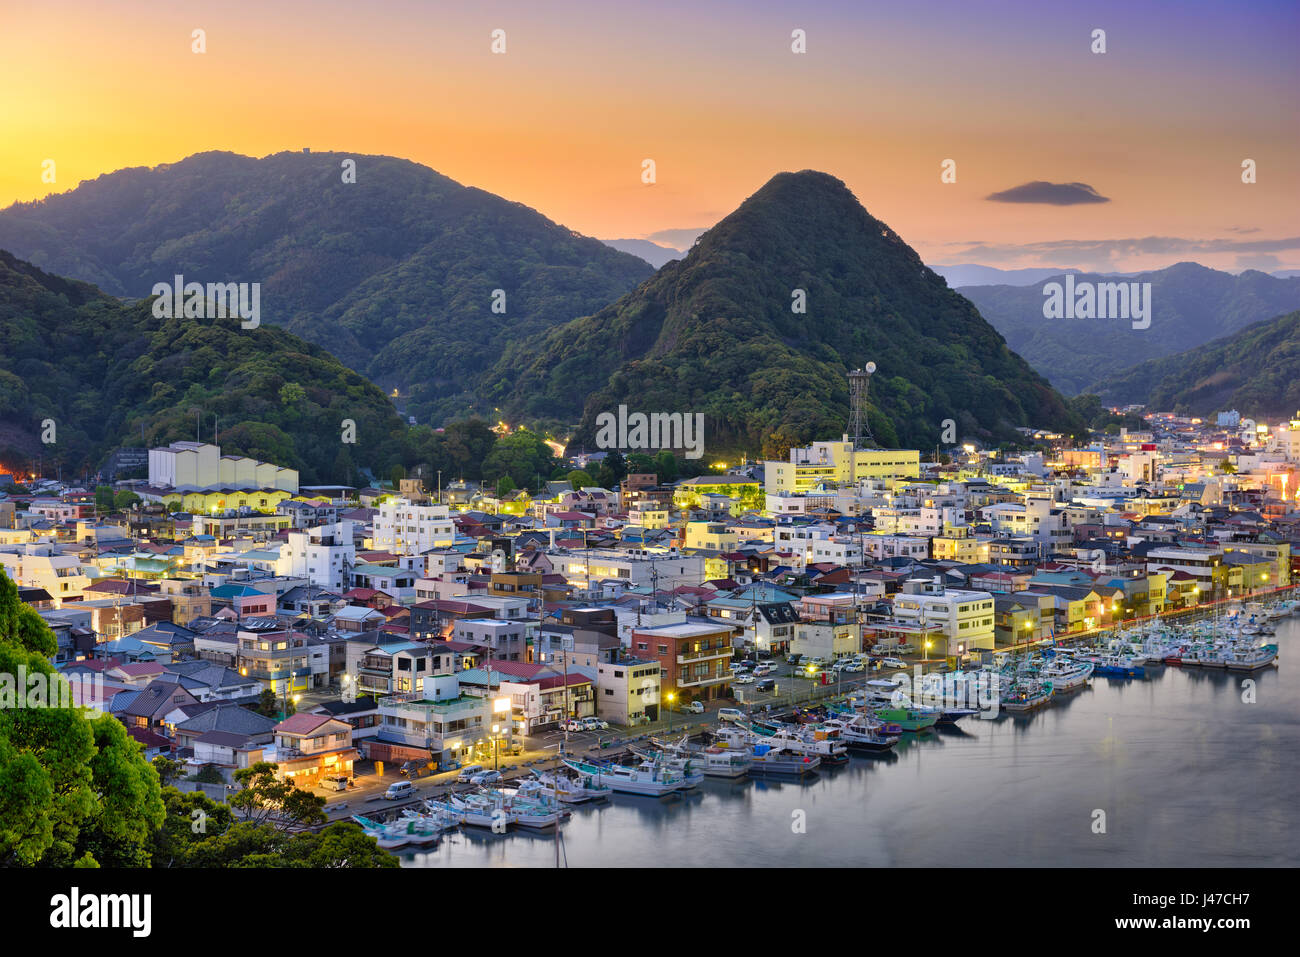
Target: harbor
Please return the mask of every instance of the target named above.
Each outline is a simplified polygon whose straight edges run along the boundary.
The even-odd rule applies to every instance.
[[[822,760],[810,774],[702,774],[689,786],[652,796],[616,792],[566,804],[553,828],[454,826],[433,845],[395,849],[404,866],[753,866],[802,865],[866,866],[1290,866],[1300,862],[1300,851],[1275,837],[1285,826],[1291,796],[1285,773],[1300,757],[1300,691],[1294,673],[1276,662],[1242,671],[1152,660],[1136,676],[1095,674],[1076,686],[1052,693],[1049,706],[1022,711],[1002,709],[996,717],[973,715],[895,734],[896,744],[878,751],[846,747],[843,760]],[[788,756],[791,726],[770,718],[744,727],[724,721],[722,738],[698,736],[701,763],[706,740],[723,745],[768,731]],[[864,701],[860,695],[777,716],[804,719],[806,729],[842,725]],[[1281,657],[1300,635],[1300,618],[1290,614],[1270,620],[1272,634],[1245,635],[1256,648],[1275,644]],[[1174,634],[1228,634],[1224,621],[1212,618],[1166,630]],[[660,737],[663,776],[673,781],[672,742]],[[1115,634],[1112,639],[1154,641],[1153,630]],[[571,762],[594,780],[605,761]],[[656,750],[623,753],[653,765]],[[1102,658],[1105,642],[1095,641],[1093,653]]]

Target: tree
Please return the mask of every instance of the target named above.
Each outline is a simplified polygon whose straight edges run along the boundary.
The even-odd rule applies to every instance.
[[[578,469],[568,472],[566,477],[576,491],[584,487],[589,487],[595,484],[594,478],[585,470]]]
[[[119,511],[123,511],[133,507],[141,503],[142,499],[135,493],[129,490],[120,490],[113,497],[113,507]]]
[[[531,485],[535,475],[549,473],[554,467],[554,454],[541,435],[521,428],[510,434],[499,438],[481,465],[484,480],[494,480],[504,475],[509,475],[517,488]]]
[[[498,480],[496,490],[498,498],[503,497],[515,491],[517,487],[515,483],[509,475],[505,475]]]
[[[655,456],[653,468],[646,470],[657,473],[659,482],[667,484],[676,481],[678,474],[678,464],[676,456],[670,450],[662,450]]]
[[[101,485],[96,488],[95,493],[95,503],[98,508],[109,510],[114,509],[114,490],[109,486]]]
[[[395,488],[399,486],[399,483],[407,477],[406,469],[400,463],[392,466],[389,473],[390,484]]]
[[[324,811],[325,799],[299,788],[289,780],[281,779],[277,776],[278,764],[262,761],[235,772],[235,780],[242,788],[230,798],[229,803],[237,817],[255,824],[270,824],[281,829],[323,823],[326,819]]]
[[[17,689],[19,668],[26,672],[26,682],[19,693],[26,694],[33,681],[48,690],[38,706],[0,708],[0,865],[96,866],[99,861],[117,866],[148,866],[152,831],[161,825],[164,813],[158,776],[119,721],[106,713],[93,718],[80,708],[55,706],[71,693],[66,680],[48,661],[57,651],[57,640],[36,611],[18,600],[17,587],[0,568],[0,682],[11,690]]]

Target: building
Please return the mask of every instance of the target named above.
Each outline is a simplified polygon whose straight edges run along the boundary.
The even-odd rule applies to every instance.
[[[186,441],[148,450],[149,488],[185,492],[215,490],[280,490],[296,495],[298,491],[298,472],[244,456],[222,455],[219,445]]]
[[[733,653],[732,640],[735,630],[732,626],[705,619],[689,619],[684,623],[634,629],[631,636],[631,651],[639,659],[654,659],[661,667],[661,685],[665,701],[670,704],[688,699],[712,700],[729,696]]]
[[[280,549],[276,570],[278,575],[306,579],[310,584],[341,591],[349,587],[352,568],[356,562],[352,521],[343,521],[305,530],[288,531],[288,540]]]
[[[509,697],[480,697],[463,693],[456,674],[442,674],[423,678],[419,690],[381,698],[379,702],[380,726],[368,749],[371,757],[380,760],[433,760],[441,770],[453,768],[472,761],[482,742],[491,740],[495,708],[510,712]]]
[[[929,649],[929,653],[955,658],[979,649],[991,650],[995,643],[995,608],[993,596],[990,592],[947,588],[940,577],[933,580],[909,579],[904,583],[902,591],[893,598],[893,613],[895,618],[941,634],[946,641],[946,648]]]
[[[275,726],[275,755],[273,760],[278,764],[276,776],[303,788],[310,788],[319,784],[324,776],[338,774],[352,778],[354,760],[359,756],[352,744],[352,726],[346,722],[326,715],[303,712],[292,715]]]
[[[416,555],[432,549],[450,545],[456,540],[456,530],[450,516],[449,507],[444,505],[417,505],[406,499],[399,499],[381,502],[373,522],[373,548],[401,555]]]
[[[597,663],[596,698],[597,716],[611,724],[630,727],[658,720],[660,709],[660,680],[661,666],[656,660],[625,657],[611,662]]]
[[[764,461],[765,492],[772,495],[804,494],[820,486],[828,487],[851,486],[862,480],[875,479],[914,479],[920,476],[920,453],[916,450],[898,450],[855,448],[849,436],[845,434],[840,441],[816,442],[809,446],[790,450],[788,462]]]

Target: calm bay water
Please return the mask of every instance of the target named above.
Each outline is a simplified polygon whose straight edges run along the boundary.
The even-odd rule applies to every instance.
[[[577,806],[562,831],[568,866],[1155,866],[1294,866],[1300,863],[1297,787],[1300,782],[1300,669],[1286,654],[1300,645],[1300,619],[1287,618],[1277,627],[1280,666],[1250,676],[1203,669],[1149,668],[1146,681],[1101,678],[1034,716],[965,719],[954,729],[906,736],[889,758],[858,757],[805,783],[707,780],[692,796],[661,801],[620,795],[601,806]],[[405,866],[555,867],[555,838],[516,832],[501,836],[467,828],[446,836],[434,850],[402,855]],[[1105,811],[1106,834],[1094,833],[1094,811]],[[1242,700],[1247,677],[1255,681],[1254,704]],[[797,812],[803,812],[806,833],[793,832]]]

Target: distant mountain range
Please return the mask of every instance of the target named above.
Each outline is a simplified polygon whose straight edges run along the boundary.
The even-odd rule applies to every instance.
[[[1069,269],[1054,267],[1041,267],[1005,270],[999,268],[974,264],[960,264],[956,265],[932,265],[932,269],[946,280],[951,288],[981,285],[1002,285],[1019,286],[1030,285],[1067,271]]]
[[[1096,383],[1087,389],[1114,404],[1146,404],[1150,409],[1200,415],[1231,409],[1259,418],[1276,418],[1293,415],[1300,407],[1300,310],[1250,325],[1228,336],[1175,355],[1152,360]]]
[[[984,441],[1013,438],[1018,425],[1074,430],[1082,424],[1055,390],[1010,349],[967,299],[950,290],[889,227],[870,216],[843,183],[823,172],[780,173],[697,241],[684,259],[664,265],[652,279],[604,309],[507,348],[488,393],[516,418],[582,420],[574,445],[593,448],[596,416],[625,403],[630,410],[704,413],[710,454],[748,447],[779,455],[790,445],[844,433],[848,408],[846,371],[872,360],[879,366],[870,386],[870,423],[876,439],[889,446],[933,447],[942,437],[944,421],[952,418],[959,436]]]
[[[1300,307],[1300,278],[1279,278],[1251,269],[1236,276],[1189,262],[1125,277],[1127,282],[1150,282],[1152,306],[1150,328],[1135,329],[1129,321],[1117,319],[1045,319],[1043,289],[1047,282],[1064,282],[1062,274],[1029,285],[965,286],[960,291],[978,307],[981,314],[1005,337],[1008,345],[1066,394],[1075,394],[1101,379],[1145,361],[1179,353],[1257,322]],[[1100,274],[1076,273],[1073,282],[1105,282],[1109,278]]]
[[[1081,273],[1086,270],[1058,267],[1039,267],[1015,269],[1007,269],[975,264],[955,264],[951,265],[931,265],[932,269],[941,276],[954,288],[979,285],[1000,285],[1021,286],[1032,285],[1069,272]],[[1273,270],[1267,274],[1279,278],[1300,277],[1300,269]],[[1135,276],[1137,272],[1110,272],[1107,276]]]
[[[640,258],[656,269],[660,268],[670,261],[681,258],[685,255],[682,251],[646,240],[640,239],[619,239],[615,240],[601,240],[607,245]]]
[[[53,273],[93,282],[115,296],[143,297],[177,273],[199,282],[260,282],[263,318],[320,345],[388,390],[398,388],[407,409],[425,421],[487,407],[474,386],[509,342],[598,310],[653,274],[646,262],[558,225],[526,206],[462,185],[420,164],[390,157],[335,153],[280,153],[259,159],[214,151],[156,168],[124,169],[83,183],[74,190],[0,211],[0,247]],[[344,160],[355,160],[355,183],[343,182]]]
[[[85,283],[55,277],[0,250],[0,462],[39,457],[47,464],[58,462],[68,476],[98,467],[104,455],[119,445],[163,444],[200,435],[210,441],[215,423],[223,453],[242,454],[300,469],[302,482],[345,482],[358,466],[385,469],[402,458],[406,430],[389,400],[377,387],[320,348],[274,326],[243,330],[239,319],[156,318],[149,302],[123,302]],[[355,443],[343,443],[344,419],[355,423]]]

